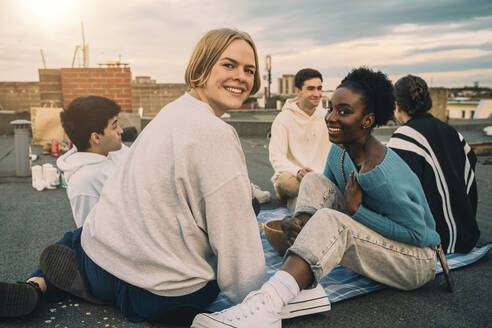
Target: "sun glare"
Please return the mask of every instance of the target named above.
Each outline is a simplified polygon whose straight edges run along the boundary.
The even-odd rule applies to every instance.
[[[69,0],[24,0],[25,4],[26,10],[34,20],[38,20],[41,25],[58,25],[57,22],[65,21],[73,10],[74,5],[77,1]]]

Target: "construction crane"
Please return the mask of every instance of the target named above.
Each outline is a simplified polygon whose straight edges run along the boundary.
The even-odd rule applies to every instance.
[[[41,47],[40,51],[43,64],[43,68],[46,69],[47,67],[44,53],[42,48]]]
[[[76,45],[75,48],[72,63],[72,68],[73,68],[75,64],[75,62],[78,58],[78,60],[79,67],[89,67],[89,48],[88,44],[85,43],[85,39],[84,26],[83,21],[81,21],[82,41],[82,45]],[[80,56],[82,56],[82,62],[80,57]]]

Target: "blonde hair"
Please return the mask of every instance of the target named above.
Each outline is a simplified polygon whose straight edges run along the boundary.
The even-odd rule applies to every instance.
[[[257,51],[253,41],[248,33],[233,29],[225,28],[211,30],[206,33],[199,41],[195,47],[192,54],[185,73],[185,81],[188,87],[195,88],[205,85],[210,76],[212,68],[218,60],[225,49],[235,40],[245,40],[252,48],[254,53],[256,69],[254,75],[254,82],[251,94],[255,93],[259,90],[261,82],[259,72]]]

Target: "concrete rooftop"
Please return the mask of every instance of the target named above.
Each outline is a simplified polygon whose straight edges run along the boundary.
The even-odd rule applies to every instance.
[[[370,327],[492,327],[492,256],[489,252],[483,259],[471,266],[452,271],[452,276],[457,290],[452,294],[446,292],[445,278],[441,275],[418,290],[406,292],[390,288],[333,304],[330,312],[283,321],[283,327],[355,327],[359,326]],[[75,228],[65,190],[61,189],[38,192],[31,187],[31,178],[15,178],[15,165],[13,153],[13,136],[0,136],[0,281],[16,281],[25,279],[38,263],[38,256],[44,247],[57,241],[64,232]],[[95,306],[74,297],[55,304],[43,301],[35,312],[26,317],[18,319],[0,319],[0,327],[176,327],[146,323],[135,324],[128,322],[112,306]],[[477,176],[479,195],[478,221],[482,233],[479,245],[492,241],[492,157],[480,157],[477,169]],[[268,140],[264,138],[241,138],[246,157],[251,181],[273,192],[270,178],[273,172],[268,161]],[[48,156],[43,156],[39,147],[34,147],[34,152],[42,156],[32,164],[54,163],[55,159]],[[281,205],[275,199],[263,208],[275,208]]]

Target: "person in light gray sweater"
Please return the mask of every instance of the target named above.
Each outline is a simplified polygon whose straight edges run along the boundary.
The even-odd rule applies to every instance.
[[[165,107],[149,124],[131,147],[128,160],[107,180],[100,201],[86,219],[81,236],[82,246],[87,255],[103,269],[129,283],[161,296],[177,296],[194,292],[204,287],[209,281],[217,279],[220,288],[232,301],[239,302],[262,277],[264,261],[258,227],[251,203],[251,190],[244,157],[237,134],[233,128],[215,115],[210,106],[186,93]]]
[[[87,217],[83,227],[66,234],[57,244],[49,246],[41,253],[40,268],[54,290],[41,290],[32,284],[0,284],[0,295],[8,299],[21,299],[20,305],[13,306],[5,304],[3,316],[18,316],[31,312],[38,303],[40,294],[63,291],[95,303],[113,304],[132,322],[145,321],[176,322],[179,316],[183,325],[212,302],[221,290],[233,302],[240,302],[249,291],[256,289],[266,280],[266,266],[257,221],[251,205],[252,194],[244,156],[237,133],[219,117],[230,108],[239,108],[249,95],[259,89],[258,57],[254,43],[247,33],[230,29],[218,29],[207,32],[195,47],[185,74],[185,79],[191,91],[164,107],[142,132],[130,149],[126,159],[106,181],[101,193],[99,201]]]

